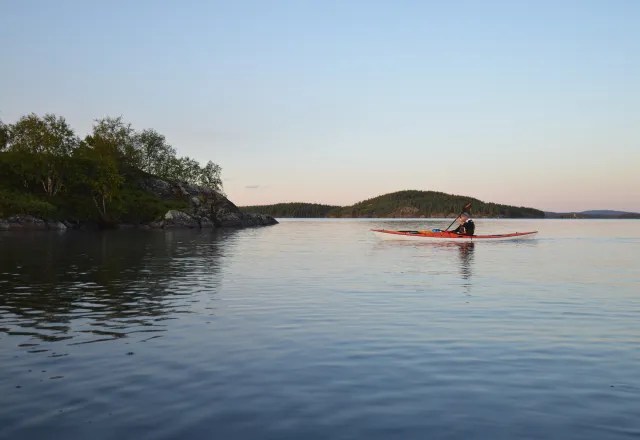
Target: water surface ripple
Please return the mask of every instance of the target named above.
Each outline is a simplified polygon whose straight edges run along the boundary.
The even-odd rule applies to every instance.
[[[391,438],[476,439],[619,439],[640,437],[640,237],[636,221],[560,220],[479,220],[477,232],[541,231],[537,240],[493,243],[449,244],[380,242],[368,230],[375,227],[405,229],[447,226],[447,221],[338,220],[285,221],[274,227],[228,231],[125,231],[100,233],[0,232],[0,439],[181,439],[220,438],[249,439],[384,439]]]

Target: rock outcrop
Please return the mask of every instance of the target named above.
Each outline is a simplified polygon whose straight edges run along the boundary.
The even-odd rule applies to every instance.
[[[63,223],[58,221],[47,221],[46,223],[47,229],[52,230],[66,230],[67,226]]]
[[[185,228],[195,228],[199,227],[199,223],[191,216],[181,211],[173,210],[169,210],[166,214],[164,218],[164,228],[180,227]]]
[[[64,224],[58,221],[46,221],[40,218],[29,215],[19,214],[21,215],[15,215],[5,218],[0,218],[0,231],[13,230],[37,231],[58,230],[66,230],[67,228]]]
[[[166,216],[162,225],[157,222],[150,224],[151,227],[184,227],[189,228],[240,227],[263,226],[273,225],[278,223],[273,217],[261,214],[249,214],[241,212],[239,208],[220,193],[212,189],[180,182],[172,183],[158,178],[147,178],[141,182],[140,186],[144,190],[162,199],[188,202],[189,208],[187,212],[177,211],[169,211]]]
[[[39,218],[29,215],[16,215],[8,217],[7,219],[0,219],[0,230],[29,230],[33,231],[44,230],[63,230],[67,229],[63,223],[56,221],[45,221]]]

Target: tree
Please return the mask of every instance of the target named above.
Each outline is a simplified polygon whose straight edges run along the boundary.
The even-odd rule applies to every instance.
[[[63,117],[57,117],[52,114],[46,114],[42,119],[33,113],[23,117],[9,129],[9,150],[20,154],[26,162],[23,166],[28,169],[32,178],[42,185],[45,192],[48,196],[54,196],[64,186],[64,169],[66,160],[79,145],[79,141],[74,131],[67,123]]]
[[[124,178],[119,174],[117,162],[115,158],[101,156],[100,149],[92,148],[87,145],[83,145],[78,154],[78,160],[83,173],[78,176],[80,183],[84,184],[88,189],[93,200],[95,206],[103,220],[108,220],[108,204],[121,187],[124,182]]]
[[[215,190],[222,191],[221,168],[219,165],[215,164],[210,160],[200,171],[198,182],[199,185],[210,188]]]
[[[97,150],[101,158],[110,157],[130,168],[140,168],[141,160],[140,150],[134,130],[129,123],[125,123],[121,116],[116,118],[106,116],[101,119],[96,119],[93,128],[92,134],[86,137],[86,142]]]
[[[9,141],[9,127],[0,120],[0,152],[6,149],[7,146]]]
[[[201,172],[200,171],[200,167],[198,162],[188,157],[176,158],[178,157],[173,157],[169,160],[166,174],[160,176],[169,180],[180,181],[193,184],[197,184],[199,180]]]
[[[140,151],[140,169],[146,172],[163,178],[168,171],[170,166],[170,161],[176,156],[176,152],[174,148],[167,144],[163,135],[152,129],[146,129],[137,135],[137,141]]]
[[[186,156],[179,159],[181,166],[182,176],[182,180],[192,184],[197,184],[199,180],[201,172],[199,163],[195,160],[187,156]]]

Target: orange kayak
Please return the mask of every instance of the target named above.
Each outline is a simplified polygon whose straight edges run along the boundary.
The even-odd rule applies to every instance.
[[[505,234],[491,235],[461,235],[450,232],[421,230],[415,231],[397,231],[381,229],[372,229],[371,231],[377,236],[384,240],[411,240],[424,241],[428,240],[437,241],[495,241],[534,238],[538,231],[521,232],[517,232]]]

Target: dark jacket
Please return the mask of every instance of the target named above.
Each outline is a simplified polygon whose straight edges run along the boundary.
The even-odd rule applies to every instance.
[[[457,226],[459,227],[452,231],[457,234],[466,235],[474,235],[475,229],[475,225],[472,219],[467,219],[465,223],[461,225]]]

